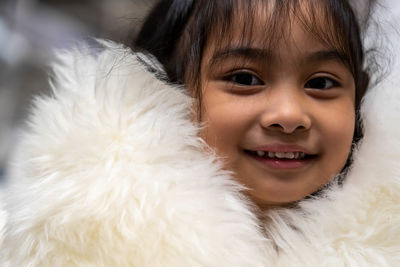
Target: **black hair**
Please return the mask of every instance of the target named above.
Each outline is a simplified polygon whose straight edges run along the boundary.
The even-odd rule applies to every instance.
[[[137,37],[130,45],[135,50],[144,50],[154,55],[164,67],[170,82],[189,85],[201,106],[201,94],[199,76],[203,53],[210,38],[217,38],[216,43],[220,43],[229,38],[232,31],[232,26],[238,18],[243,20],[242,29],[243,42],[251,42],[252,31],[255,21],[254,17],[261,3],[273,9],[265,24],[265,44],[270,47],[276,45],[281,38],[285,38],[290,19],[295,15],[302,25],[304,29],[314,35],[318,40],[327,45],[333,46],[342,55],[347,57],[342,59],[348,66],[354,77],[356,89],[356,101],[355,101],[357,121],[354,137],[355,142],[359,140],[362,134],[359,124],[358,112],[361,100],[369,84],[369,74],[364,68],[365,53],[363,49],[359,24],[351,6],[347,0],[272,0],[268,1],[256,0],[161,0],[156,4],[147,17]],[[301,10],[301,4],[306,4],[306,10]]]
[[[129,44],[134,50],[143,50],[155,56],[163,65],[168,76],[170,82],[182,82],[182,78],[177,76],[174,64],[170,64],[172,57],[189,18],[193,10],[194,0],[160,0],[153,8],[147,17],[134,41]]]

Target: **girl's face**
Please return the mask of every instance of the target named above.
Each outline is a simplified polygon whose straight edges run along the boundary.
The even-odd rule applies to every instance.
[[[355,84],[352,74],[334,50],[321,44],[309,33],[304,30],[295,21],[291,25],[289,36],[281,40],[273,51],[265,49],[262,41],[255,38],[250,45],[244,45],[239,33],[225,44],[216,46],[211,43],[205,49],[201,69],[201,81],[202,95],[201,118],[206,126],[202,131],[203,139],[225,160],[227,169],[234,171],[237,180],[249,188],[248,195],[261,207],[266,207],[287,204],[301,199],[321,188],[343,169],[350,152],[355,124]],[[262,36],[262,26],[255,30],[254,36]]]

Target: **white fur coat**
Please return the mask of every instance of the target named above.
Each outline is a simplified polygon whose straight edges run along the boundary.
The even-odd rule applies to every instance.
[[[342,187],[333,185],[325,195],[317,199],[304,200],[298,209],[282,209],[271,212],[261,219],[256,217],[251,206],[240,192],[240,186],[233,182],[229,173],[222,171],[218,161],[197,136],[198,130],[191,122],[191,100],[182,89],[167,85],[155,78],[137,59],[135,54],[119,45],[104,43],[106,47],[96,53],[87,48],[60,54],[55,70],[52,96],[37,96],[28,126],[16,151],[9,174],[10,183],[4,195],[5,211],[0,211],[1,267],[49,267],[68,266],[103,267],[242,266],[333,266],[400,266],[400,89],[400,71],[395,71],[377,87],[369,91],[362,105],[365,133],[363,141],[356,151],[353,166]]]

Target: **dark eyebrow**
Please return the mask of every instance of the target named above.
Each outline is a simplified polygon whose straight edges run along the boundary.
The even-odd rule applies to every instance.
[[[227,58],[245,58],[255,60],[268,60],[273,58],[273,55],[271,51],[265,49],[246,47],[237,47],[229,48],[229,47],[215,52],[212,57],[210,63],[210,65],[214,65],[217,61],[223,60]]]
[[[252,60],[263,61],[271,61],[276,58],[271,50],[258,48],[246,47],[229,47],[215,52],[212,57],[210,61],[211,66],[215,64],[219,61],[229,58],[243,58]],[[350,61],[349,57],[345,54],[341,53],[335,49],[328,50],[322,50],[310,53],[306,55],[302,62],[318,62],[334,60],[340,61],[340,62],[345,64],[348,68],[350,65]]]
[[[333,60],[338,60],[343,63],[347,66],[350,66],[350,60],[348,56],[336,50],[323,50],[315,52],[314,52],[306,56],[305,61],[306,62],[317,62]]]

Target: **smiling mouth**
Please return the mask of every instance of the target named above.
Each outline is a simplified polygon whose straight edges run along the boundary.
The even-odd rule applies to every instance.
[[[304,159],[306,154],[302,152],[280,152],[262,151],[258,150],[258,151],[245,150],[245,152],[251,155],[263,158],[278,159]]]
[[[304,152],[296,151],[281,152],[277,152],[258,150],[244,150],[245,153],[250,156],[250,158],[254,159],[258,162],[269,168],[267,169],[288,170],[295,170],[309,165],[316,157],[317,159],[317,154],[308,154]]]
[[[266,159],[287,160],[308,160],[316,157],[318,155],[308,154],[299,151],[281,152],[263,151],[259,150],[255,151],[249,150],[244,150],[244,152],[254,157],[257,157]]]

